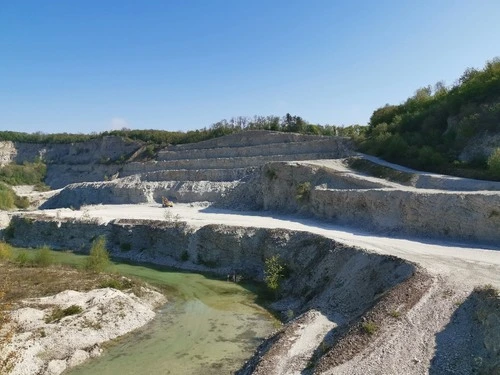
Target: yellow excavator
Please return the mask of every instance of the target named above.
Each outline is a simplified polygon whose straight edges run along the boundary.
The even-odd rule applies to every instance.
[[[167,207],[173,207],[173,202],[168,199],[169,198],[163,197],[162,198],[162,207],[166,208]]]

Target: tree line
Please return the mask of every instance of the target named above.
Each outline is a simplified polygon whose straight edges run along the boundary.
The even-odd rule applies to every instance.
[[[470,139],[476,135],[496,133],[500,133],[500,59],[496,58],[486,63],[483,69],[468,68],[454,84],[448,87],[442,82],[416,90],[415,94],[399,105],[386,105],[374,111],[365,134],[366,138],[361,143],[361,149],[366,152],[377,155],[394,162],[416,168],[439,172],[471,175],[471,177],[490,177],[487,173],[482,176],[472,172],[486,170],[488,158],[479,148],[472,159],[465,162],[458,161],[459,156]]]
[[[48,144],[49,143],[68,143],[83,142],[108,136],[116,136],[157,145],[194,143],[246,130],[267,130],[329,136],[341,136],[354,137],[363,132],[365,127],[358,125],[347,126],[323,125],[310,123],[301,117],[287,113],[282,117],[272,115],[268,116],[255,116],[251,117],[241,116],[224,119],[204,128],[185,132],[177,131],[153,130],[138,130],[126,129],[107,131],[101,133],[83,134],[61,133],[46,134],[41,132],[31,133],[8,131],[0,131],[0,141],[11,141],[15,142]]]

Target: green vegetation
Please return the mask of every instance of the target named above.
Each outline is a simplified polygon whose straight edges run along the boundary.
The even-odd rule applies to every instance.
[[[51,252],[49,247],[45,245],[36,253],[33,263],[38,266],[43,267],[49,266],[52,262],[53,261]]]
[[[269,130],[287,132],[293,132],[305,134],[333,136],[343,136],[357,138],[363,135],[365,127],[358,125],[354,125],[346,127],[341,126],[312,124],[298,116],[293,116],[288,113],[282,117],[272,115],[264,116],[244,117],[240,116],[229,119],[224,119],[213,124],[208,128],[185,132],[175,132],[159,130],[136,130],[124,129],[91,134],[75,134],[67,133],[49,134],[39,133],[25,133],[9,131],[0,131],[0,141],[8,141],[28,143],[68,143],[83,142],[101,138],[105,136],[118,136],[128,140],[141,141],[149,144],[144,150],[143,157],[152,157],[157,148],[153,145],[182,144],[202,141],[247,130]]]
[[[0,210],[10,210],[16,208],[21,208],[21,209],[29,207],[29,200],[25,197],[20,197],[7,185],[1,182],[0,183]]]
[[[363,322],[361,326],[362,326],[363,331],[369,335],[373,335],[377,332],[378,328],[378,327],[375,323],[371,321],[366,321],[368,322]]]
[[[296,189],[296,197],[295,195],[296,200],[300,202],[304,202],[308,201],[310,197],[311,187],[311,183],[309,182],[305,182],[298,184],[298,185]]]
[[[456,160],[469,140],[475,136],[500,132],[500,58],[487,62],[483,70],[467,69],[453,86],[447,87],[440,81],[434,87],[428,86],[417,90],[414,95],[399,105],[387,105],[374,111],[364,140],[360,139],[360,146],[363,151],[380,156],[390,161],[420,169],[479,178],[500,178],[492,168],[487,169],[486,163],[487,155],[482,155],[479,151],[472,161],[465,163]]]
[[[46,173],[46,165],[39,160],[32,163],[26,162],[22,164],[10,164],[0,167],[0,181],[1,181],[9,185],[36,185],[43,188],[43,183]]]
[[[91,247],[89,256],[86,260],[85,267],[86,270],[99,273],[105,270],[110,264],[108,252],[106,248],[106,241],[104,236],[100,236],[94,240]]]
[[[28,252],[22,251],[24,252],[21,252],[16,256],[15,261],[20,267],[23,267],[29,264],[30,263],[30,259],[27,253]]]
[[[495,177],[500,178],[500,148],[496,148],[491,154],[488,159],[487,163],[489,170],[490,174]]]
[[[4,242],[0,242],[0,261],[3,260],[8,260],[12,259],[13,256],[12,251],[12,247],[8,244]]]
[[[278,254],[273,256],[265,260],[265,266],[264,273],[265,275],[264,279],[268,288],[274,292],[277,293],[280,286],[281,279],[284,279],[285,268]]]
[[[82,312],[83,310],[80,306],[76,305],[72,305],[68,307],[64,309],[63,309],[59,307],[54,308],[54,309],[50,315],[46,317],[45,322],[48,323],[56,322],[60,320],[65,317],[78,314]]]

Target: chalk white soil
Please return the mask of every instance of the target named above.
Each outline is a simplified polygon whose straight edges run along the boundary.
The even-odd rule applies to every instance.
[[[153,319],[155,315],[154,308],[165,302],[164,296],[154,291],[143,288],[140,298],[133,294],[108,288],[81,292],[68,290],[52,296],[22,301],[22,307],[11,313],[11,326],[15,333],[11,341],[0,352],[0,361],[12,355],[15,363],[8,374],[15,375],[24,375],[28,374],[53,375],[60,374],[66,369],[80,364],[89,358],[100,355],[101,351],[100,345],[141,327]],[[47,319],[56,308],[65,309],[73,305],[79,306],[82,312],[68,316],[50,323]]]

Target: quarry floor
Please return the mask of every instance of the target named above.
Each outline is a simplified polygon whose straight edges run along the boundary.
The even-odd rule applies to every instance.
[[[162,220],[185,222],[194,227],[200,227],[211,224],[234,226],[270,228],[282,228],[291,230],[306,231],[324,236],[349,245],[356,246],[378,253],[393,255],[419,264],[431,273],[442,276],[461,285],[466,289],[488,284],[500,288],[500,247],[482,246],[471,243],[450,242],[421,238],[404,238],[395,233],[373,233],[351,228],[338,226],[316,220],[266,212],[244,212],[210,208],[207,202],[195,204],[177,204],[172,208],[163,208],[158,204],[124,205],[106,205],[84,206],[79,210],[61,209],[34,211],[34,213],[49,215],[58,218],[77,218],[85,220],[98,219],[102,224],[115,219]]]

